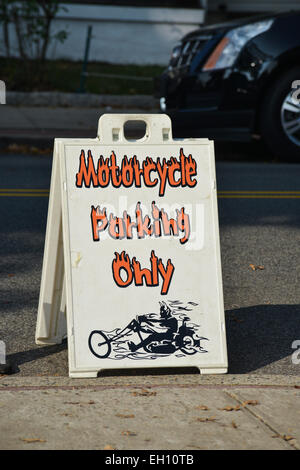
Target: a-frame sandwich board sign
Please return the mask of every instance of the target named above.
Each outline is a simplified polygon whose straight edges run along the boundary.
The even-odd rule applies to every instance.
[[[69,376],[74,377],[96,377],[99,371],[105,369],[169,367],[198,367],[201,373],[227,373],[227,357],[220,252],[214,152],[213,142],[206,139],[191,139],[173,140],[170,117],[163,114],[104,114],[99,121],[97,139],[55,139],[46,237],[36,332],[36,343],[41,344],[60,343],[66,335],[68,342]],[[138,140],[129,141],[124,136],[124,124],[131,120],[146,122],[146,135]]]

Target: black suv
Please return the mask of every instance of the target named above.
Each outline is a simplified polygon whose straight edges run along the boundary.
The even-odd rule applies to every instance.
[[[206,137],[217,140],[250,140],[254,135],[261,136],[273,153],[282,156],[300,157],[300,12],[286,12],[270,15],[257,16],[218,25],[204,27],[186,35],[173,50],[169,65],[162,75],[156,79],[156,96],[160,98],[161,110],[172,118],[174,137]]]

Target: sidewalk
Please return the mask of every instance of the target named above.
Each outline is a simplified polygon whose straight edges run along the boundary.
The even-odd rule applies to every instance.
[[[252,375],[201,376],[196,374],[124,377],[100,377],[96,379],[72,379],[65,377],[0,377],[0,449],[52,449],[163,450],[178,450],[193,451],[202,449],[213,450],[300,450],[300,380],[295,377]]]
[[[52,148],[54,137],[69,138],[69,137],[86,138],[95,138],[97,134],[98,121],[101,115],[105,113],[141,113],[146,114],[159,112],[158,108],[150,109],[143,109],[133,108],[129,109],[104,107],[100,108],[84,108],[66,107],[54,108],[42,106],[34,107],[22,107],[3,105],[0,108],[0,146],[5,147],[12,143],[38,145]]]

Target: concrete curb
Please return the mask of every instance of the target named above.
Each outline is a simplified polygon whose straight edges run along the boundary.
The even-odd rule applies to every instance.
[[[22,92],[8,91],[6,94],[6,99],[7,105],[36,107],[40,106],[55,107],[69,107],[92,108],[97,108],[102,107],[126,109],[134,108],[145,109],[159,109],[159,100],[149,95],[103,95],[83,93],[42,92]]]
[[[185,374],[174,374],[156,375],[151,373],[139,376],[121,375],[115,374],[111,376],[100,376],[96,379],[71,378],[60,376],[22,376],[16,375],[4,376],[0,376],[0,390],[10,387],[14,387],[22,389],[33,388],[46,388],[50,387],[67,388],[88,388],[113,386],[114,387],[122,387],[126,386],[135,388],[146,387],[150,388],[175,386],[181,388],[197,387],[230,388],[234,387],[259,388],[300,388],[300,378],[296,376],[271,375],[259,374],[237,374],[215,375]]]

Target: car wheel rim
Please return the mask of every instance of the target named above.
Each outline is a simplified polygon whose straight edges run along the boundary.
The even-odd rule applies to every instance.
[[[295,91],[290,91],[282,103],[281,112],[281,124],[284,132],[291,142],[295,144],[300,147],[300,102],[291,96]]]

